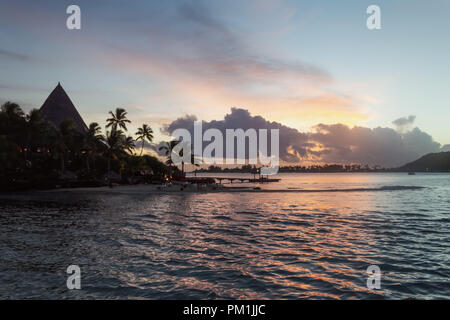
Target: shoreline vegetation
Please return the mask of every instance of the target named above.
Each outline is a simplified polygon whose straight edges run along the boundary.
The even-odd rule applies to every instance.
[[[406,173],[411,171],[418,172],[428,172],[443,173],[450,172],[450,152],[441,152],[428,154],[415,161],[396,168],[386,168],[378,166],[373,166],[357,164],[330,164],[303,166],[302,165],[280,166],[278,173],[392,173],[399,172]],[[206,168],[197,169],[188,173],[243,173],[254,174],[259,172],[259,168],[249,165],[244,165],[240,167],[231,168],[223,166],[223,167],[212,165]]]
[[[86,125],[62,87],[59,83],[40,109],[32,109],[27,115],[17,103],[9,102],[2,104],[0,112],[0,191],[12,191],[67,188],[96,187],[119,185],[154,184],[162,185],[174,181],[185,181],[185,163],[181,164],[181,170],[172,163],[170,155],[178,141],[167,142],[158,150],[166,156],[167,160],[163,162],[154,156],[143,154],[145,143],[153,143],[153,129],[144,123],[133,136],[128,133],[127,125],[131,123],[124,108],[119,108],[109,112],[104,131],[96,121]],[[450,172],[450,151],[436,154],[429,154],[413,162],[398,168],[385,168],[354,164],[349,165],[333,164],[306,166],[281,166],[278,173],[327,173],[350,172]],[[197,169],[188,173],[238,173],[259,174],[259,168],[248,164],[241,167],[212,166]]]
[[[163,163],[156,157],[142,154],[145,142],[153,142],[153,132],[150,126],[144,124],[135,134],[136,139],[127,133],[127,126],[130,122],[127,118],[127,112],[120,108],[110,112],[104,135],[99,124],[94,122],[88,126],[78,123],[72,118],[63,119],[58,125],[46,118],[41,109],[33,109],[26,115],[17,103],[7,102],[1,106],[0,117],[0,191],[15,191],[35,189],[46,189],[74,187],[97,187],[115,184],[161,183],[181,172],[177,168]],[[133,153],[139,141],[143,144],[139,147],[140,155]]]

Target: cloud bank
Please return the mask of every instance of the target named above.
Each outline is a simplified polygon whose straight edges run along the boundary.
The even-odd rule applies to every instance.
[[[225,115],[224,120],[202,121],[203,131],[212,128],[219,129],[225,137],[225,129],[236,129],[241,128],[245,130],[250,128],[259,129],[279,129],[280,139],[280,160],[287,163],[316,162],[341,163],[359,163],[373,166],[377,165],[385,167],[396,167],[420,157],[427,153],[444,151],[450,147],[448,145],[443,147],[428,134],[416,127],[405,132],[386,127],[369,128],[358,126],[350,127],[343,124],[335,124],[331,125],[321,124],[314,126],[310,132],[301,132],[277,122],[269,121],[260,116],[253,116],[247,109],[232,108],[230,114]],[[167,125],[162,129],[165,134],[169,134],[180,127],[189,130],[193,137],[193,126],[198,117],[192,115],[187,115],[176,120]],[[411,116],[402,121],[393,121],[402,125],[402,130],[406,124],[412,124],[415,118]]]
[[[412,126],[417,116],[411,115],[407,117],[402,117],[397,119],[392,122],[396,127],[398,131],[402,131],[402,132],[406,130]]]

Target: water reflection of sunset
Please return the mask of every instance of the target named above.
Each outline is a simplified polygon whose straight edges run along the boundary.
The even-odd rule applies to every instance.
[[[153,243],[151,256],[147,245],[136,247],[128,253],[134,256],[150,256],[166,268],[174,270],[174,274],[169,273],[159,279],[169,281],[176,276],[179,264],[184,265],[185,276],[180,284],[190,290],[214,292],[218,295],[237,297],[256,298],[258,290],[266,290],[269,298],[272,291],[278,288],[292,288],[288,296],[327,298],[341,298],[344,291],[367,293],[368,289],[356,280],[365,278],[365,265],[374,261],[377,238],[370,228],[365,228],[365,214],[372,209],[374,194],[363,192],[345,196],[333,193],[299,194],[267,194],[262,198],[256,194],[252,200],[245,194],[217,194],[213,199],[205,195],[180,195],[177,202],[165,203],[160,201],[155,205],[166,213],[156,227],[152,219],[145,219],[139,237]],[[245,288],[219,289],[219,283],[236,282],[236,277],[247,284]],[[348,177],[343,183],[356,184],[367,178]],[[217,277],[217,286],[205,279]],[[221,275],[216,275],[213,270],[222,270]],[[164,238],[164,234],[174,235],[170,239]],[[318,182],[327,181],[331,178],[324,177]],[[242,211],[237,209],[245,205],[247,209]],[[309,179],[308,184],[314,185],[315,181]],[[139,236],[135,233],[132,238]]]
[[[447,199],[446,176],[431,175],[414,177],[376,174],[345,175],[311,175],[283,176],[278,186],[261,186],[286,190],[283,186],[290,185],[309,192],[231,193],[149,194],[146,187],[115,188],[104,193],[78,191],[73,204],[66,196],[58,198],[58,193],[41,193],[23,209],[28,215],[16,214],[3,204],[3,210],[10,213],[2,219],[10,219],[10,229],[5,230],[4,245],[10,247],[25,240],[15,230],[27,225],[39,241],[31,245],[32,249],[46,244],[39,252],[51,252],[64,261],[69,256],[84,264],[87,276],[84,280],[82,296],[95,297],[101,287],[101,296],[145,298],[266,299],[315,298],[320,299],[429,297],[445,271],[442,239],[448,232],[448,220],[444,211],[434,199]],[[381,290],[370,290],[366,288],[367,267],[373,264],[380,266],[383,273]],[[431,188],[416,191],[396,189],[350,192],[344,190],[365,184],[375,190],[377,186],[417,185],[420,183]],[[83,233],[70,233],[77,241],[68,241],[62,252],[53,240],[57,234],[67,232],[66,225],[73,225]],[[74,213],[70,215],[56,213],[51,204],[62,200],[64,210]],[[48,225],[52,225],[52,232],[41,233]],[[31,209],[38,204],[44,207],[35,212]],[[33,252],[22,252],[25,257],[33,256]]]

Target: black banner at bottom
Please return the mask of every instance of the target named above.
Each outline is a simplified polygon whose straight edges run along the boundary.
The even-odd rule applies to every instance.
[[[327,316],[358,316],[364,318],[369,315],[377,314],[386,316],[386,310],[391,317],[393,312],[400,312],[403,316],[407,313],[415,313],[419,311],[443,309],[449,306],[449,301],[416,301],[412,300],[394,301],[381,301],[377,300],[365,301],[312,301],[246,300],[242,301],[206,300],[198,300],[190,301],[186,300],[140,301],[112,301],[108,300],[86,301],[2,301],[0,304],[3,312],[11,311],[15,316],[23,312],[41,312],[48,316],[61,316],[61,312],[72,317],[103,317],[111,315],[118,317],[129,318],[137,314],[145,315],[149,319],[157,318],[168,319],[253,319],[257,320],[270,319],[294,319]]]

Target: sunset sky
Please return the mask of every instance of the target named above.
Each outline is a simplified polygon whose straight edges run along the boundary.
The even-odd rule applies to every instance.
[[[125,106],[135,127],[145,122],[157,128],[186,115],[194,115],[203,121],[220,120],[234,107],[247,110],[251,113],[301,131],[320,131],[318,125],[344,124],[350,128],[356,125],[367,128],[385,127],[396,128],[392,121],[409,115],[411,129],[417,126],[442,146],[450,143],[450,89],[449,36],[450,26],[450,2],[445,0],[421,1],[304,1],[294,0],[228,1],[116,1],[38,1],[1,0],[0,8],[0,103],[10,100],[18,102],[26,110],[40,106],[59,80],[87,122],[104,122],[107,111]],[[66,7],[74,3],[81,7],[82,30],[67,30],[66,25]],[[382,30],[368,30],[366,26],[366,7],[377,3],[381,8]]]

